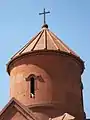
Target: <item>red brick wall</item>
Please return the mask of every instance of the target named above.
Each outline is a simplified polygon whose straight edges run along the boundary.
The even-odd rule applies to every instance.
[[[80,71],[81,71],[79,64],[73,59],[71,57],[56,55],[39,55],[35,56],[28,56],[22,59],[20,59],[14,62],[13,65],[14,66],[11,71],[10,74],[10,93],[11,97],[15,97],[17,99],[22,103],[26,105],[39,104],[53,103],[56,107],[56,108],[60,110],[60,112],[69,112],[72,116],[72,114],[76,116],[83,116],[82,113],[81,99],[80,80],[81,75]],[[25,78],[31,74],[35,74],[36,76],[40,76],[39,75],[43,78],[44,82],[42,82],[37,79],[37,87],[35,93],[35,98],[30,98],[30,88],[29,81],[26,81]]]

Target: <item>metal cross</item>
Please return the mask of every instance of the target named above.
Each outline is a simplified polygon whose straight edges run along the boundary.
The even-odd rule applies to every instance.
[[[44,15],[44,24],[46,24],[46,16],[45,15],[49,13],[50,13],[50,11],[46,12],[44,7],[43,13],[39,13],[39,15]]]

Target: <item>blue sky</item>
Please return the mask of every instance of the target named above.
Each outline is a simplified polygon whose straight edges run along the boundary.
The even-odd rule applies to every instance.
[[[24,44],[28,42],[28,40],[32,38],[38,32],[39,32],[43,23],[43,16],[39,16],[38,13],[42,11],[44,7],[51,12],[47,17],[47,22],[49,26],[49,29],[53,32],[60,38],[82,58],[85,62],[85,68],[86,68],[82,76],[82,78],[84,86],[84,92],[83,90],[84,96],[84,103],[85,111],[87,115],[87,117],[90,117],[90,79],[89,81],[90,75],[90,25],[90,0],[0,0],[0,58],[1,56],[0,63],[0,108],[1,110],[4,106],[9,100],[9,77],[6,71],[6,64],[14,53],[20,49]]]

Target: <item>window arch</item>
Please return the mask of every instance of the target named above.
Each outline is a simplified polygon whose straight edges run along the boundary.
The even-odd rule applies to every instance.
[[[36,76],[34,74],[30,74],[26,79],[26,81],[29,81],[29,86],[30,96],[31,98],[35,98],[35,94],[36,86]]]
[[[30,96],[31,98],[35,97],[35,79],[36,78],[32,77],[30,79]]]
[[[38,88],[39,89],[37,85],[37,80],[41,82],[45,82],[42,77],[41,75],[37,76],[34,74],[30,74],[26,79],[25,77],[26,81],[30,82],[29,83],[29,88],[30,96],[31,98],[35,98],[35,92]]]

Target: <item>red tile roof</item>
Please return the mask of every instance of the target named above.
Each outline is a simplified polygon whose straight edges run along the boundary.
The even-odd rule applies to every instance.
[[[65,52],[71,54],[72,54],[79,57],[79,56],[66,45],[60,40],[62,39],[60,39],[53,33],[49,30],[47,25],[44,25],[41,30],[36,36],[31,39],[33,40],[31,40],[21,49],[12,57],[12,59],[22,54],[33,51],[40,50],[53,50]]]
[[[9,66],[13,60],[18,59],[16,58],[21,57],[27,54],[27,55],[30,54],[38,54],[43,52],[43,54],[46,53],[50,52],[50,51],[54,53],[65,54],[73,57],[77,59],[81,63],[81,67],[82,67],[81,73],[83,73],[84,67],[84,63],[80,57],[65,44],[64,45],[64,41],[63,43],[61,39],[60,39],[53,33],[48,29],[48,25],[47,24],[43,25],[43,26],[40,32],[35,36],[22,48],[14,55],[8,63],[7,66],[7,71],[10,75],[10,71]]]

